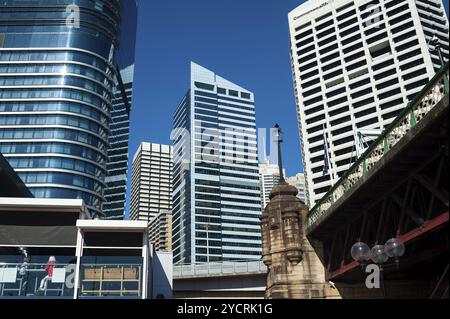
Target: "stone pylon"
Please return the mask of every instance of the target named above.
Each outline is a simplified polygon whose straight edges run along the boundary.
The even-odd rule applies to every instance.
[[[337,290],[332,291],[325,281],[325,272],[320,260],[307,239],[305,229],[308,207],[297,198],[298,191],[296,187],[290,185],[284,180],[281,149],[282,137],[283,132],[277,123],[274,130],[278,145],[278,160],[280,179],[279,184],[274,187],[270,195],[270,201],[262,215],[261,221],[263,248],[263,261],[268,268],[268,273],[266,295],[266,299],[286,299],[339,298]]]
[[[266,299],[285,299],[340,298],[337,290],[331,289],[325,281],[324,269],[317,255],[305,236],[305,225],[308,207],[296,197],[298,192],[296,188],[287,184],[283,179],[279,185],[275,186],[270,196],[270,201],[262,216],[263,261],[268,268],[268,273],[266,295]]]

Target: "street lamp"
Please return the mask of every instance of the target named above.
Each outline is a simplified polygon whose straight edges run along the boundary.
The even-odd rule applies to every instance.
[[[389,257],[386,253],[385,250],[385,246],[381,245],[377,245],[373,247],[371,251],[371,260],[376,264],[380,266],[384,264],[388,261]]]
[[[370,249],[368,245],[362,242],[358,242],[352,247],[351,251],[351,255],[354,260],[363,265],[369,260],[370,256]]]
[[[387,263],[390,258],[394,258],[397,269],[399,269],[400,259],[405,253],[405,246],[401,240],[397,238],[392,238],[387,241],[384,245],[375,245],[371,250],[366,243],[359,241],[352,246],[351,251],[351,256],[356,262],[360,263],[364,270],[364,266],[368,264],[370,260],[378,266],[380,270],[381,281],[383,292],[386,299],[387,296],[386,288],[384,284],[384,271],[383,266]]]
[[[388,256],[388,257],[396,259],[395,260],[397,267],[398,270],[400,262],[400,257],[402,257],[405,253],[405,247],[403,243],[397,238],[393,238],[389,240],[388,240],[385,245],[385,251]]]
[[[360,264],[364,264],[371,260],[378,265],[382,265],[386,263],[390,258],[394,258],[398,269],[400,259],[405,253],[405,246],[401,240],[397,238],[392,238],[387,241],[385,245],[375,245],[371,250],[367,244],[360,241],[354,244],[351,249],[351,255],[354,260]]]
[[[275,135],[278,148],[278,161],[279,167],[280,183],[286,182],[285,181],[283,171],[282,155],[281,150],[281,143],[283,143],[283,132],[279,124],[276,124],[275,127]]]

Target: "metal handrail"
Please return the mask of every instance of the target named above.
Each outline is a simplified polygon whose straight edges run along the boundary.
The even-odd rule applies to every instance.
[[[446,63],[437,73],[433,78],[417,95],[400,114],[373,143],[366,151],[339,180],[308,213],[306,228],[309,229],[318,221],[331,206],[353,187],[352,186],[366,175],[378,160],[390,151],[406,133],[420,121],[428,111],[426,107],[418,108],[426,99],[440,98],[437,100],[433,100],[432,108],[440,102],[445,96],[449,94],[449,63]],[[434,91],[437,87],[438,92]],[[441,93],[442,88],[442,94],[436,94]]]
[[[255,260],[257,261],[228,262],[215,262],[207,263],[185,264],[174,265],[173,271],[174,277],[195,276],[235,274],[242,274],[265,273],[267,272],[267,268],[262,261]],[[250,267],[253,265],[255,267]]]

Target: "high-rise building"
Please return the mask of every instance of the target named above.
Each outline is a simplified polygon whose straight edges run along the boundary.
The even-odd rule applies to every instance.
[[[30,1],[4,0],[0,4],[0,150],[35,196],[41,198],[76,198],[84,200],[92,216],[100,214],[104,197],[110,119],[114,87],[115,65],[119,63],[115,57],[120,44],[119,37],[123,10],[136,10],[136,2],[132,0],[113,1],[55,0]],[[132,48],[122,48],[130,52]],[[128,34],[128,39],[135,36]]]
[[[447,62],[449,53],[448,22],[442,0],[343,0],[327,1],[306,1],[289,14],[292,67],[304,163],[308,193],[308,204],[312,205],[323,196],[356,160],[355,137],[356,130],[369,129],[384,130],[434,75],[441,64],[438,53],[430,43],[435,35],[441,43],[443,57]],[[325,135],[330,148],[330,170],[325,169]]]
[[[169,211],[162,211],[150,221],[149,226],[149,231],[150,241],[156,251],[163,251],[172,252],[172,213]]]
[[[108,158],[106,167],[107,171],[106,184],[106,188],[104,194],[106,202],[103,205],[103,213],[106,219],[119,220],[124,219],[124,215],[126,202],[126,194],[128,167],[128,158],[129,150],[128,146],[130,127],[130,117],[132,101],[132,94],[134,70],[134,64],[124,69],[120,72],[120,78],[116,77],[116,86],[112,103],[109,143],[108,153],[107,151]],[[125,102],[124,95],[127,99]]]
[[[133,159],[132,170],[131,192],[130,215],[130,220],[138,220],[150,222],[162,211],[170,211],[172,208],[172,146],[149,143],[141,143]]]
[[[280,179],[279,166],[276,164],[272,164],[267,160],[263,161],[265,162],[259,164],[260,187],[261,191],[262,211],[267,206],[270,200],[269,196],[271,194],[273,187],[279,183]],[[284,174],[285,176],[285,171]]]
[[[174,130],[172,136],[174,143],[173,227],[174,263],[187,264],[199,262],[249,260],[257,260],[261,258],[261,242],[260,227],[261,205],[256,134],[254,94],[249,91],[192,62],[191,65],[191,81],[189,90],[174,113]]]
[[[290,177],[286,178],[286,182],[290,185],[296,187],[298,191],[297,197],[304,203],[306,203],[306,188],[305,177],[303,173],[298,173],[297,175]]]

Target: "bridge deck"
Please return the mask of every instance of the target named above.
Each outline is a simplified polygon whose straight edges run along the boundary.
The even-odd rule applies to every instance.
[[[392,264],[386,265],[386,280],[439,278],[448,263],[448,254],[449,250],[447,237],[449,209],[449,173],[448,156],[449,130],[448,126],[449,104],[448,63],[417,97],[360,159],[309,213],[307,221],[307,236],[318,252],[323,252],[319,255],[326,268],[327,279],[339,282],[364,282],[365,275],[351,258],[350,251],[353,244],[358,241],[363,241],[371,246],[385,243],[389,238],[398,237],[406,244],[407,252],[402,260],[400,269],[393,269]],[[422,272],[425,266],[428,272]]]

